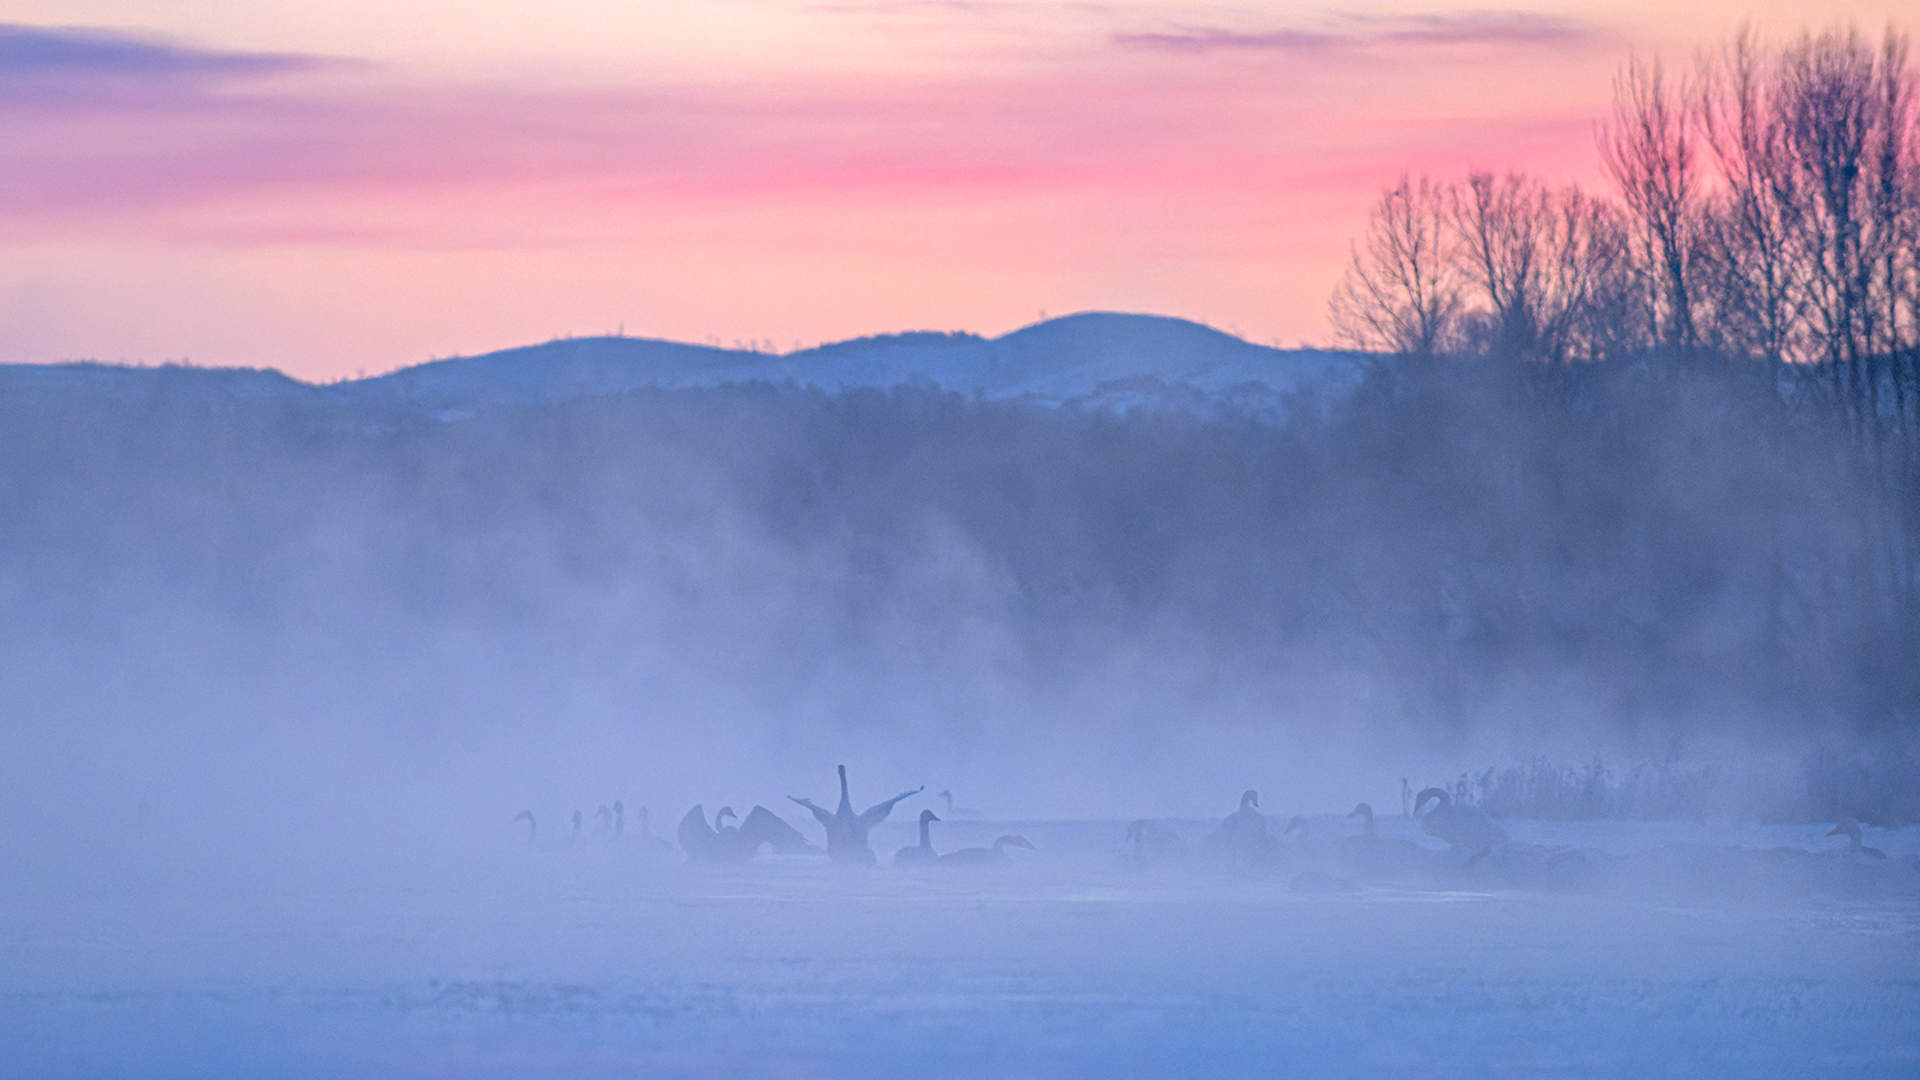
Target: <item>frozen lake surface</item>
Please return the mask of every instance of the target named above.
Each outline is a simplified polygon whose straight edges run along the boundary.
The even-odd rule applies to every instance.
[[[873,835],[883,865],[856,869],[796,855],[716,870],[640,856],[632,846],[590,840],[529,851],[509,838],[377,865],[307,865],[294,853],[131,844],[76,871],[36,871],[0,885],[0,1072],[19,1077],[516,1077],[1807,1076],[1914,1077],[1920,1068],[1920,829],[1867,831],[1886,861],[1849,854],[1819,826],[1508,822],[1514,851],[1469,865],[1438,852],[1415,866],[1356,854],[1351,820],[1315,818],[1278,866],[1237,870],[1192,859],[1138,865],[1126,855],[1124,822],[943,822],[934,840],[944,851],[1019,832],[1037,845],[1010,866],[975,872],[885,865],[914,830],[905,809]],[[1398,817],[1380,819],[1381,835],[1438,844]],[[1207,822],[1162,823],[1196,841]]]

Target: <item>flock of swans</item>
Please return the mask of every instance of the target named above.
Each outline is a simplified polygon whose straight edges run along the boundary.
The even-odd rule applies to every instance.
[[[1135,869],[1207,867],[1289,880],[1296,890],[1322,891],[1418,881],[1589,891],[1603,887],[1612,858],[1597,850],[1573,846],[1550,846],[1516,841],[1480,807],[1433,786],[1414,794],[1403,781],[1402,819],[1444,848],[1379,832],[1373,807],[1364,801],[1331,823],[1342,836],[1314,837],[1309,834],[1330,824],[1294,815],[1277,834],[1261,810],[1257,790],[1244,791],[1237,808],[1193,846],[1170,826],[1141,818],[1127,824],[1120,862]],[[870,843],[870,832],[888,818],[897,804],[926,790],[919,786],[856,812],[844,764],[838,768],[839,800],[832,812],[804,796],[787,796],[810,813],[823,831],[821,846],[765,806],[754,805],[744,818],[725,805],[709,821],[703,805],[694,805],[679,822],[677,847],[689,863],[747,864],[765,849],[781,855],[823,855],[835,862],[869,866],[879,861]],[[664,857],[677,845],[651,833],[646,808],[639,808],[629,829],[624,803],[617,800],[597,808],[591,833],[580,810],[573,811],[569,834],[543,841],[532,811],[523,811],[512,820],[526,823],[528,848],[563,848],[592,841]],[[930,808],[918,816],[918,843],[897,849],[892,860],[897,866],[992,867],[1013,863],[1009,850],[1038,851],[1026,837],[1002,834],[991,845],[940,852],[935,848],[932,826],[944,820]],[[1864,844],[1860,822],[1844,817],[1826,836],[1846,836],[1850,842],[1844,850],[1819,852],[1798,848],[1773,848],[1775,856],[1887,861],[1886,853]],[[950,791],[940,791],[949,817],[975,813],[955,807]],[[1920,859],[1906,863],[1920,871]]]
[[[680,851],[693,863],[749,863],[763,848],[787,855],[818,854],[823,850],[765,806],[754,805],[743,820],[731,806],[723,806],[709,823],[703,804],[695,804],[680,821],[676,836]],[[837,807],[832,813],[805,797],[788,796],[789,800],[807,809],[824,830],[825,854],[838,863],[868,864],[878,862],[868,839],[871,829],[887,819],[896,804],[925,790],[920,786],[857,812],[853,808],[844,764],[838,767],[840,793]],[[630,846],[649,854],[668,854],[674,845],[650,832],[646,808],[637,811],[635,832],[626,831],[624,802],[617,800],[596,810],[597,830],[585,832],[583,812],[573,811],[571,832],[560,839],[541,841],[536,816],[524,809],[511,820],[526,823],[528,849],[562,849],[589,842]],[[1018,835],[1000,835],[992,845],[937,853],[932,845],[930,825],[940,819],[931,809],[920,813],[920,844],[900,849],[893,860],[899,865],[990,866],[1010,863],[1007,848],[1035,849],[1031,842]],[[972,811],[954,808],[950,791],[939,792],[951,814],[970,815]]]

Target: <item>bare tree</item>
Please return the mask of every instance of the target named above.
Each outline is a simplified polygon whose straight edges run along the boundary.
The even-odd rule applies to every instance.
[[[1481,320],[1488,350],[1499,355],[1555,361],[1596,358],[1636,345],[1637,306],[1631,299],[1625,228],[1617,209],[1572,187],[1556,190],[1521,173],[1476,172],[1454,191],[1450,216],[1465,267],[1487,307]],[[1594,313],[1600,308],[1614,309],[1616,325],[1602,328]]]
[[[1485,322],[1485,347],[1499,355],[1534,356],[1539,342],[1538,295],[1542,188],[1517,172],[1499,178],[1490,172],[1476,172],[1452,192],[1451,222],[1460,241],[1462,258],[1488,307]]]
[[[1615,80],[1613,121],[1600,129],[1598,142],[1606,169],[1620,189],[1631,224],[1639,271],[1646,277],[1655,339],[1668,346],[1691,347],[1699,344],[1695,315],[1700,238],[1700,179],[1696,161],[1695,102],[1688,86],[1670,90],[1662,66],[1657,60],[1648,65],[1634,58]]]
[[[1793,195],[1801,201],[1795,251],[1806,264],[1807,312],[1844,396],[1857,372],[1844,364],[1870,356],[1875,350],[1875,312],[1870,296],[1874,266],[1868,207],[1874,117],[1874,58],[1854,33],[1805,36],[1785,51],[1779,71],[1783,125],[1795,182]]]
[[[1777,361],[1803,358],[1801,266],[1788,252],[1788,237],[1795,232],[1800,199],[1795,198],[1784,133],[1776,118],[1778,110],[1772,64],[1750,28],[1737,35],[1707,69],[1700,94],[1698,113],[1723,186],[1703,222],[1708,287],[1714,296],[1714,322],[1708,335],[1712,344],[1727,351]]]
[[[1914,293],[1920,240],[1920,171],[1907,40],[1890,29],[1876,49],[1851,28],[1804,34],[1779,50],[1762,49],[1748,31],[1728,48],[1701,107],[1726,189],[1713,214],[1716,282],[1723,285],[1717,338],[1757,340],[1762,356],[1810,365],[1800,369],[1815,379],[1885,495],[1864,524],[1882,557],[1875,577],[1899,597],[1917,592],[1913,543],[1920,518],[1910,507],[1920,500],[1920,366],[1914,355],[1920,336]]]
[[[1423,176],[1416,181],[1404,174],[1396,184],[1384,190],[1371,215],[1364,244],[1354,248],[1345,279],[1331,301],[1331,317],[1343,340],[1359,348],[1428,356],[1451,347],[1461,301],[1460,277],[1453,258],[1446,218],[1447,195],[1444,187]]]

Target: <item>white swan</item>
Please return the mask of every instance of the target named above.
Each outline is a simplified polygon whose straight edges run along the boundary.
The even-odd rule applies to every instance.
[[[1414,813],[1425,833],[1446,842],[1457,851],[1465,852],[1476,859],[1509,839],[1507,832],[1490,818],[1482,808],[1472,805],[1453,805],[1448,794],[1443,788],[1431,787],[1421,791],[1414,802]],[[1436,801],[1435,808],[1423,814],[1422,809],[1430,798]]]
[[[1187,855],[1186,843],[1177,834],[1158,826],[1153,822],[1143,818],[1129,823],[1126,838],[1131,845],[1130,861],[1142,865],[1152,862],[1182,859]]]
[[[969,848],[957,850],[938,857],[937,865],[958,867],[1003,865],[1011,862],[1004,849],[1011,846],[1032,850],[1037,850],[1027,839],[1017,835],[1002,835],[996,839],[991,848]]]
[[[649,810],[645,807],[639,807],[636,811],[637,834],[630,841],[645,855],[661,855],[672,851],[672,843],[664,838],[653,835],[650,830]],[[621,804],[615,803],[616,811]]]
[[[1271,835],[1264,816],[1256,809],[1259,804],[1257,791],[1249,789],[1242,794],[1238,810],[1224,819],[1220,827],[1203,842],[1206,849],[1215,855],[1225,857],[1236,865],[1272,862],[1279,851],[1279,842]]]
[[[526,821],[529,828],[526,841],[527,851],[559,852],[571,848],[577,840],[577,836],[543,841],[538,838],[538,827],[537,820],[531,810],[523,809],[510,820],[514,822]]]
[[[1887,856],[1882,850],[1864,845],[1862,829],[1858,821],[1850,817],[1843,817],[1825,837],[1844,835],[1851,839],[1845,853],[1850,854],[1885,860]]]
[[[795,829],[762,806],[754,806],[740,825],[726,825],[725,819],[738,817],[731,807],[724,807],[715,814],[713,827],[707,825],[702,805],[696,805],[682,819],[677,832],[680,845],[692,862],[749,862],[763,845],[771,845],[777,852],[790,853],[817,851]]]
[[[1361,802],[1346,816],[1363,818],[1363,833],[1345,838],[1341,843],[1341,860],[1351,872],[1365,876],[1398,878],[1423,869],[1430,863],[1435,853],[1406,839],[1381,837],[1376,832],[1373,809],[1369,803]]]
[[[838,861],[872,864],[876,860],[868,842],[868,834],[872,827],[884,821],[896,803],[923,790],[924,786],[903,793],[855,814],[851,806],[845,765],[839,765],[838,770],[840,786],[840,800],[837,810],[831,814],[805,798],[787,796],[790,800],[808,809],[822,825],[827,835],[827,849],[830,857]]]
[[[969,808],[955,806],[954,798],[950,790],[942,790],[935,795],[944,801],[947,814],[950,818],[978,816],[978,812]]]
[[[917,846],[903,847],[897,851],[894,862],[900,864],[932,863],[937,857],[930,840],[930,823],[941,820],[929,809],[924,809],[919,816],[919,842]]]

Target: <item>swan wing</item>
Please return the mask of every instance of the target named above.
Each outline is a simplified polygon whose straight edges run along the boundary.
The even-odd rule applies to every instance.
[[[697,804],[681,819],[676,834],[681,848],[691,857],[702,857],[711,851],[719,838],[706,821],[703,804]]]
[[[890,814],[895,804],[904,799],[924,790],[924,786],[905,792],[881,803],[875,805],[858,815],[857,822],[864,829],[869,829],[885,820]]]
[[[808,809],[823,827],[827,828],[831,832],[834,822],[834,815],[805,798],[788,796],[789,800]]]
[[[763,842],[771,845],[775,851],[784,854],[808,853],[818,850],[798,830],[763,806],[756,805],[750,811],[741,827],[742,833],[752,838],[756,844]]]

